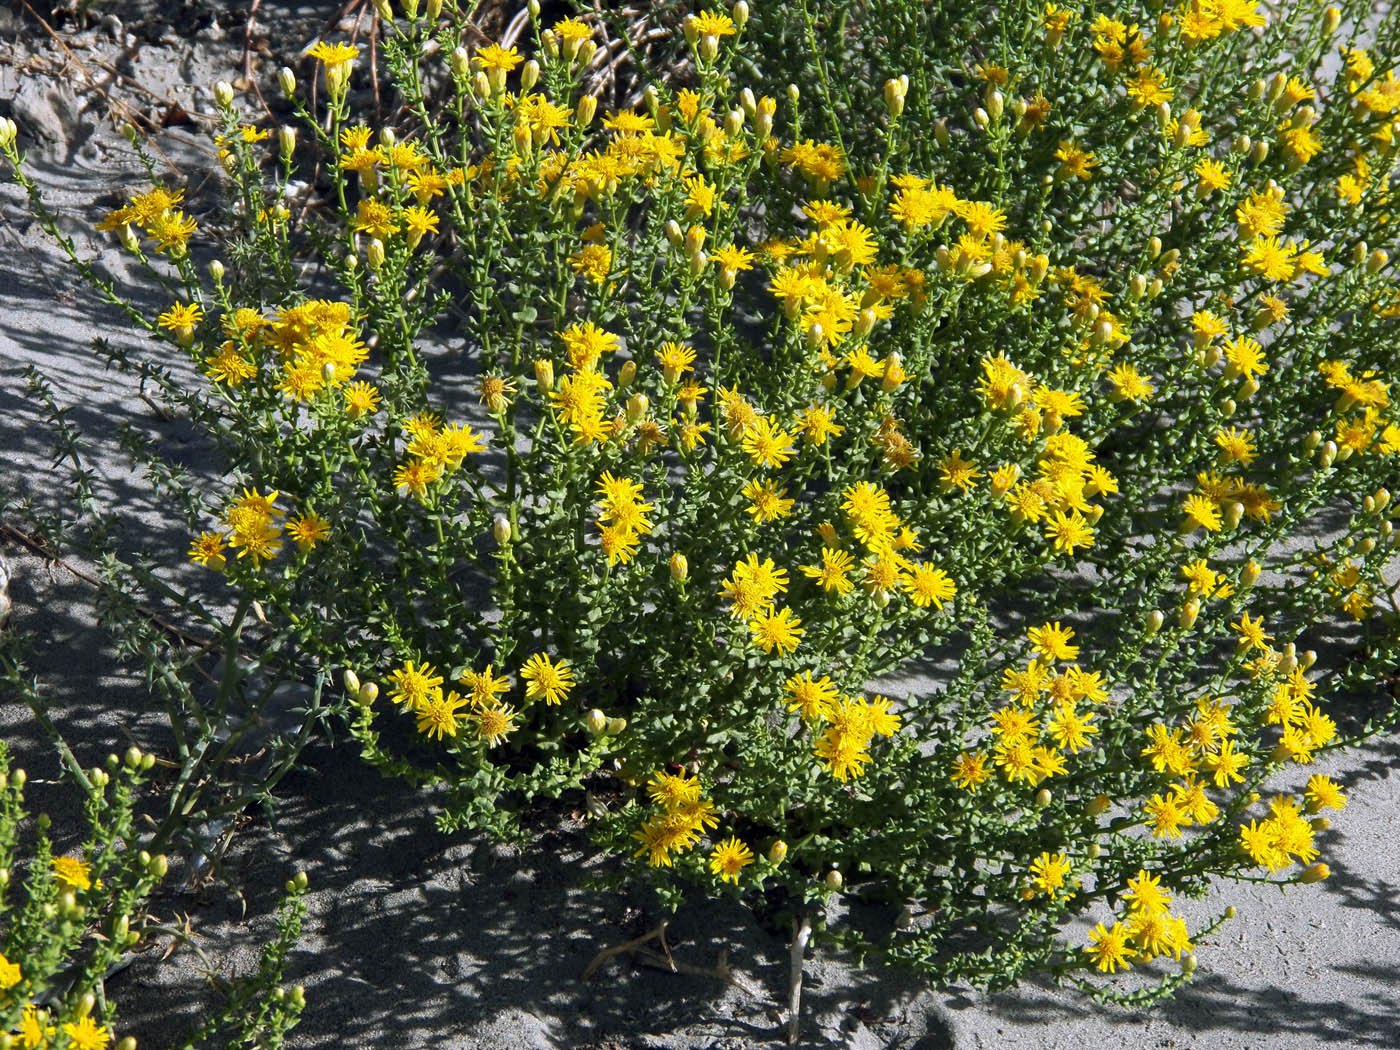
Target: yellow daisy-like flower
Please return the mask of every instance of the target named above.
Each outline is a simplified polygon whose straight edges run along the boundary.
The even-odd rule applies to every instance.
[[[479,739],[488,746],[495,746],[519,728],[513,723],[519,712],[510,706],[493,701],[483,705],[468,715],[468,719],[475,726]]]
[[[709,870],[720,877],[722,881],[736,883],[743,868],[753,863],[754,855],[749,846],[732,836],[715,846],[710,856]]]
[[[540,653],[530,657],[518,673],[527,684],[526,698],[532,700],[543,698],[547,704],[558,705],[567,697],[574,684],[573,671],[566,660],[552,661],[546,654]]]
[[[306,552],[311,550],[330,533],[329,523],[313,512],[296,517],[287,523],[286,530],[296,543],[301,551]]]
[[[440,691],[443,679],[432,665],[426,662],[417,665],[411,660],[405,662],[402,668],[397,669],[390,673],[389,677],[394,686],[394,691],[390,698],[410,709],[417,709],[424,705],[432,696]]]
[[[111,1033],[106,1027],[97,1025],[90,1016],[83,1016],[77,1023],[67,1022],[62,1025],[63,1034],[67,1037],[69,1050],[106,1050],[111,1038]]]
[[[223,568],[227,562],[224,553],[227,546],[223,534],[204,530],[193,542],[189,550],[189,558],[199,564],[217,571]]]
[[[417,718],[417,731],[440,740],[445,736],[455,737],[459,722],[458,711],[469,704],[468,700],[453,690],[444,695],[439,691],[426,699],[415,711]]]
[[[91,889],[92,885],[90,866],[80,859],[66,856],[59,856],[52,859],[52,865],[55,876],[59,882],[68,888],[77,891],[85,891]]]

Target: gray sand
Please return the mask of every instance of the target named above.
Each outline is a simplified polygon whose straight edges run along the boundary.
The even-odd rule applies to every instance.
[[[174,923],[188,916],[200,947],[220,976],[252,971],[281,884],[295,869],[307,870],[313,887],[306,933],[291,959],[289,978],[307,985],[308,1007],[291,1046],[470,1047],[719,1048],[777,1045],[776,1001],[785,982],[787,946],[732,903],[699,904],[672,919],[673,951],[681,963],[712,968],[720,954],[767,995],[761,1002],[708,976],[667,973],[618,957],[586,984],[578,976],[598,950],[644,933],[659,921],[643,895],[594,887],[591,880],[612,867],[591,850],[574,813],[547,814],[539,844],[520,851],[471,835],[440,836],[423,797],[362,767],[352,749],[319,746],[283,785],[275,815],[250,810],[225,860],[247,907],[218,882],[190,892],[174,872],[157,906]],[[1093,1047],[1281,1050],[1307,1047],[1400,1048],[1400,1011],[1394,992],[1400,955],[1400,744],[1392,739],[1317,767],[1343,782],[1351,803],[1318,842],[1333,877],[1314,887],[1222,886],[1215,903],[1236,903],[1240,916],[1198,949],[1200,972],[1174,1001],[1150,1013],[1095,1007],[1076,993],[1035,984],[995,997],[963,989],[930,994],[900,972],[855,970],[844,960],[820,953],[807,966],[806,1045],[1017,1050]],[[217,470],[186,424],[160,420],[124,375],[105,371],[89,349],[95,335],[140,345],[64,268],[7,183],[0,195],[0,497],[45,502],[57,490],[37,409],[25,396],[25,368],[39,367],[85,436],[102,497],[113,502],[139,542],[179,562],[189,539],[125,465],[114,439],[117,424],[129,422],[198,473]],[[45,642],[36,666],[56,698],[55,717],[86,765],[129,742],[162,747],[161,724],[135,675],[120,667],[95,620],[89,585],[13,544],[4,545],[14,569],[15,623]],[[0,79],[0,111],[21,116],[33,172],[85,251],[118,275],[126,264],[109,242],[86,232],[119,193],[140,183],[131,155],[95,109],[76,114],[76,97],[51,76],[29,81],[17,69],[20,59],[60,59],[32,28],[0,10]],[[152,1049],[173,1043],[215,995],[195,953],[183,948],[163,962],[153,949],[108,983],[129,1031]],[[178,36],[143,42],[133,76],[193,109],[207,107],[207,83],[237,60],[236,34],[205,30],[191,48]],[[55,789],[56,760],[26,708],[0,697],[0,729],[34,777],[31,799],[61,819],[75,817],[72,796]],[[208,156],[172,140],[163,146],[187,170],[208,165]],[[112,54],[116,46],[99,32],[83,55]]]

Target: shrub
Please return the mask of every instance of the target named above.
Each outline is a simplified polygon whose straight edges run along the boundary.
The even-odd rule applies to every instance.
[[[828,933],[910,963],[934,981],[1006,985],[1035,969],[1117,996],[1095,976],[1143,966],[1155,978],[1121,997],[1149,1000],[1194,970],[1193,942],[1230,913],[1190,930],[1171,897],[1204,895],[1215,876],[1294,883],[1326,877],[1313,835],[1346,799],[1326,775],[1297,778],[1317,756],[1393,724],[1393,711],[1343,734],[1326,699],[1374,688],[1397,654],[1391,483],[1400,436],[1386,369],[1399,306],[1388,208],[1400,104],[1392,19],[1300,3],[1272,21],[1251,2],[1189,2],[1177,8],[1123,4],[1113,17],[1051,4],[1009,4],[985,32],[986,8],[903,4],[773,8],[746,34],[747,6],[685,18],[689,74],[651,69],[638,107],[603,113],[581,87],[591,67],[631,46],[568,18],[513,46],[464,47],[465,14],[437,3],[410,6],[387,24],[382,56],[398,124],[369,126],[357,47],[318,43],[313,83],[278,77],[292,115],[277,129],[249,120],[228,84],[216,87],[228,204],[204,229],[182,209],[181,188],[159,182],[101,220],[169,291],[169,309],[133,321],[186,351],[205,381],[191,390],[165,374],[166,394],[220,443],[231,473],[215,493],[178,479],[191,511],[191,556],[291,642],[307,671],[348,666],[340,714],[377,768],[442,788],[440,826],[506,829],[529,801],[587,787],[599,841],[645,870],[671,902],[688,885],[764,900],[805,929],[833,894],[889,905],[883,920]],[[804,58],[791,90],[744,86],[790,73],[773,62],[795,39]],[[913,667],[925,677],[880,696],[871,683]],[[959,50],[929,51],[930,30],[961,26]],[[1353,659],[1317,662],[1308,644],[1357,646]],[[56,236],[19,156],[11,133],[6,155]],[[123,295],[64,242],[75,261],[113,302]],[[1086,942],[1064,931],[1075,916],[1094,924]]]

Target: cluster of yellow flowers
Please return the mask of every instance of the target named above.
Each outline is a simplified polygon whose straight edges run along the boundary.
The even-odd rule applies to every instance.
[[[131,199],[130,203],[109,213],[95,228],[101,232],[117,231],[126,248],[132,251],[139,251],[139,240],[133,228],[140,227],[154,243],[157,252],[168,254],[173,260],[185,257],[189,239],[197,229],[197,222],[176,206],[183,201],[184,191],[169,192],[160,186]]]
[[[275,390],[290,401],[312,403],[326,391],[341,390],[347,414],[353,418],[374,412],[379,394],[368,384],[350,382],[368,356],[368,350],[356,335],[351,307],[347,303],[322,300],[310,300],[282,309],[272,318],[255,308],[241,306],[221,319],[225,338],[217,352],[204,360],[205,375],[232,390],[258,380],[266,363],[276,379]],[[161,326],[173,329],[178,340],[203,318],[199,306],[176,303],[160,320]]]
[[[447,475],[461,467],[467,455],[484,452],[487,438],[464,424],[448,424],[432,412],[424,412],[409,418],[400,425],[406,440],[407,461],[395,467],[392,478],[393,486],[403,495],[411,495],[421,502],[427,502],[433,485]]]
[[[1090,738],[1099,732],[1093,712],[1081,709],[1080,704],[1100,705],[1108,699],[1108,688],[1101,673],[1084,668],[1079,662],[1079,646],[1072,644],[1075,632],[1057,621],[1029,629],[1027,636],[1034,652],[1026,667],[1008,666],[1001,675],[1001,689],[1012,695],[1012,703],[991,712],[990,737],[983,748],[962,751],[952,763],[951,781],[963,790],[974,790],[992,776],[992,765],[1000,769],[1007,782],[1035,786],[1048,777],[1066,773],[1065,752],[1074,754],[1090,746]]]
[[[642,844],[635,856],[647,855],[652,867],[671,867],[673,854],[682,854],[693,848],[707,832],[719,826],[719,819],[713,802],[702,798],[700,780],[682,773],[676,775],[657,770],[647,783],[648,794],[660,811],[647,818],[633,837]]]
[[[1129,879],[1123,895],[1130,903],[1126,914],[1107,927],[1101,922],[1089,933],[1090,943],[1083,950],[1100,971],[1110,973],[1166,955],[1179,959],[1193,948],[1185,920],[1170,913],[1171,895],[1160,887],[1160,878],[1140,869],[1136,876]]]
[[[837,780],[843,782],[852,777],[859,778],[871,759],[869,748],[874,736],[891,737],[900,729],[900,717],[889,710],[891,702],[888,698],[877,696],[870,700],[857,696],[838,695],[825,698],[820,702],[815,718],[807,719],[820,727],[820,734],[814,742],[814,753]],[[800,697],[794,692],[794,701],[807,709],[813,706],[810,697]],[[807,682],[799,686],[813,687],[809,672]],[[822,688],[819,682],[814,688]]]
[[[601,496],[601,509],[597,523],[601,536],[601,546],[611,566],[620,560],[625,565],[636,553],[642,536],[651,532],[652,524],[644,515],[653,509],[652,504],[642,500],[642,484],[614,476],[611,472],[604,472],[597,485],[597,490]]]
[[[1284,870],[1295,860],[1310,867],[1303,877],[1303,881],[1314,882],[1326,877],[1328,873],[1326,864],[1313,864],[1318,852],[1313,843],[1315,831],[1329,827],[1326,817],[1307,818],[1305,814],[1318,814],[1323,808],[1342,809],[1346,804],[1346,797],[1332,780],[1324,774],[1315,774],[1309,779],[1304,794],[1301,811],[1299,802],[1288,796],[1276,796],[1269,801],[1270,816],[1261,821],[1255,820],[1240,826],[1239,846],[1253,863],[1274,872]]]
[[[276,557],[281,550],[283,532],[294,540],[302,554],[311,551],[330,534],[330,524],[313,511],[308,510],[283,523],[286,513],[276,505],[281,493],[275,490],[265,493],[245,488],[242,495],[231,504],[224,517],[225,531],[203,531],[193,542],[189,552],[190,559],[217,571],[226,566],[225,551],[231,548],[237,551],[237,558],[249,557],[254,565]]]
[[[23,1006],[14,1038],[18,1046],[31,1050],[55,1045],[55,1039],[61,1027],[50,1023],[50,1012],[28,1001]],[[64,1022],[61,1028],[65,1046],[75,1050],[106,1050],[112,1039],[112,1032],[85,1013],[74,1021]],[[94,888],[90,865],[78,857],[56,856],[51,861],[53,875],[59,887],[65,892],[78,893]],[[21,963],[12,962],[0,951],[0,1003],[9,997],[6,993],[24,996],[25,975]],[[38,989],[33,987],[32,978],[28,993],[36,994]],[[17,993],[11,993],[16,988],[22,989]],[[99,880],[95,885],[100,888],[102,884]]]
[[[467,671],[458,681],[470,691],[464,696],[453,690],[443,691],[444,680],[430,664],[407,661],[388,676],[394,687],[391,697],[408,714],[415,717],[417,731],[431,738],[456,737],[459,722],[468,722],[475,731],[478,740],[488,746],[495,746],[518,728],[514,721],[520,712],[499,698],[512,686],[509,677],[496,677],[490,664],[481,672]],[[372,701],[377,694],[377,688],[366,692],[356,676],[346,684],[356,687],[361,701]],[[465,707],[466,715],[458,715]]]

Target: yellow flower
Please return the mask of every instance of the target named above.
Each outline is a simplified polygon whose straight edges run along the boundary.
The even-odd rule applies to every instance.
[[[395,686],[391,699],[411,710],[416,710],[425,705],[430,698],[439,693],[443,680],[432,665],[426,662],[416,665],[411,660],[405,662],[402,668],[396,669],[388,676]]]
[[[506,738],[518,728],[513,722],[519,713],[509,705],[505,705],[493,700],[489,703],[480,705],[466,717],[476,726],[478,738],[488,746],[494,746]]]
[[[6,991],[20,983],[23,977],[20,965],[12,962],[0,951],[0,992]]]
[[[761,482],[752,478],[742,489],[741,495],[751,502],[746,511],[756,522],[762,524],[778,520],[791,514],[795,501],[786,497],[787,489],[778,489],[776,482],[770,479]]]
[[[843,595],[850,592],[855,585],[848,577],[854,566],[853,556],[845,551],[823,546],[820,565],[803,565],[798,568],[804,575],[817,581],[817,585],[825,592]]]
[[[769,468],[783,466],[792,456],[793,436],[774,424],[769,417],[759,416],[744,430],[741,440],[742,447],[754,465]]]
[[[713,847],[709,863],[709,870],[714,874],[719,875],[722,881],[737,883],[742,869],[754,862],[754,855],[749,846],[732,836]]]
[[[973,755],[963,752],[954,760],[951,778],[954,784],[964,790],[972,790],[990,778],[991,772],[986,767],[986,756],[980,753]]]
[[[549,705],[558,705],[565,699],[575,684],[572,669],[566,660],[552,661],[547,654],[537,653],[529,658],[519,672],[521,679],[527,683],[526,695],[529,700],[542,699]]]
[[[946,602],[951,601],[957,593],[956,584],[948,574],[939,568],[923,563],[913,567],[909,574],[901,579],[901,584],[909,594],[911,602],[918,608],[925,608],[931,605],[937,610],[941,610]]]
[[[1111,928],[1106,928],[1103,923],[1098,923],[1089,934],[1090,944],[1081,949],[1090,956],[1100,972],[1115,973],[1119,968],[1130,969],[1134,951],[1127,944],[1129,933],[1128,928],[1121,923],[1115,922]]]
[[[67,1037],[69,1050],[106,1050],[112,1036],[106,1027],[97,1025],[90,1016],[83,1016],[77,1023],[67,1022],[62,1025],[63,1034]]]
[[[749,626],[755,642],[765,654],[770,653],[776,648],[780,655],[791,654],[797,647],[803,630],[800,626],[801,621],[792,615],[791,609],[785,608],[775,610],[770,606],[751,619]]]
[[[344,65],[352,62],[361,54],[358,46],[346,44],[333,44],[321,41],[307,51],[309,56],[317,59],[329,68]]]
[[[705,10],[694,15],[692,25],[695,32],[702,36],[728,37],[736,35],[737,29],[731,18],[725,14],[715,11]]]
[[[222,534],[204,530],[193,542],[189,550],[189,559],[216,571],[220,570],[227,564],[223,553],[227,545]]]
[[[1079,647],[1069,644],[1075,633],[1072,628],[1064,627],[1058,621],[1031,628],[1027,637],[1036,651],[1045,661],[1073,661],[1078,657]]]
[[[1055,152],[1054,157],[1061,162],[1060,174],[1086,180],[1092,176],[1091,169],[1099,164],[1092,152],[1080,148],[1070,140],[1061,140]]]
[[[91,889],[92,885],[90,866],[80,859],[66,856],[59,856],[52,859],[53,872],[58,881],[69,889],[85,891]]]
[[[330,528],[328,523],[316,513],[307,513],[290,520],[285,529],[303,552],[310,551],[329,534]]]
[[[1094,540],[1094,532],[1086,519],[1076,509],[1067,512],[1057,510],[1045,526],[1045,535],[1057,553],[1074,554],[1077,549],[1092,547]]]
[[[416,727],[418,732],[441,740],[444,736],[455,737],[459,721],[458,711],[470,702],[455,691],[450,691],[443,695],[440,691],[436,691],[414,709],[417,719]]]
[[[515,47],[503,48],[497,44],[492,44],[476,49],[475,62],[481,70],[498,70],[504,73],[508,73],[514,70],[524,59]]]
[[[1029,872],[1031,879],[1031,890],[1054,898],[1066,887],[1066,877],[1070,867],[1068,858],[1065,854],[1042,851],[1029,867]]]

